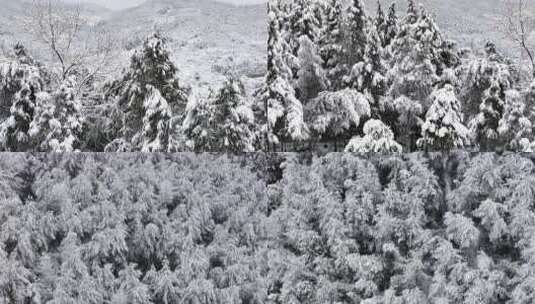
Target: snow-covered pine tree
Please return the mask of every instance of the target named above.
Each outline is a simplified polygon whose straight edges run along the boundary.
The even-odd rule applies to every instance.
[[[328,87],[328,81],[325,70],[323,68],[323,61],[319,54],[318,46],[306,35],[302,35],[299,39],[299,50],[297,56],[299,63],[299,69],[297,73],[296,86],[296,96],[301,101],[304,106],[313,98],[317,97],[318,93],[327,89]]]
[[[393,2],[390,6],[388,11],[388,15],[386,21],[386,25],[385,25],[383,37],[384,37],[383,44],[383,48],[385,48],[391,44],[392,40],[394,40],[397,34],[398,30],[398,20],[395,2]]]
[[[362,61],[367,43],[366,29],[370,26],[362,0],[351,0],[351,1],[347,10],[347,22],[345,32],[346,37],[345,37],[347,53],[346,63],[351,67],[358,62]]]
[[[60,248],[61,263],[60,268],[59,275],[56,282],[52,300],[48,303],[54,304],[77,303],[98,303],[103,301],[103,296],[96,287],[94,280],[89,274],[89,270],[82,257],[82,247],[79,243],[79,239],[75,232],[69,232],[62,242]]]
[[[505,94],[505,98],[504,113],[498,124],[498,133],[501,139],[500,141],[505,145],[504,149],[511,151],[524,151],[522,142],[526,140],[533,141],[533,127],[532,123],[529,119],[529,113],[524,99],[520,92],[514,89],[510,89]]]
[[[149,85],[148,92],[148,96],[144,101],[144,108],[143,127],[139,141],[142,142],[142,146],[141,151],[146,152],[167,152],[169,145],[169,140],[171,129],[170,121],[172,114],[170,107],[166,99],[164,99],[159,90]],[[137,138],[132,141],[138,142]]]
[[[486,55],[482,58],[477,58],[471,59],[467,66],[463,76],[462,98],[465,104],[464,107],[469,120],[469,126],[475,137],[476,142],[482,151],[494,151],[496,147],[500,146],[498,133],[499,121],[503,118],[506,93],[513,85],[514,80],[510,66],[506,63],[501,55],[497,53],[494,44],[488,42],[485,48]]]
[[[392,122],[386,123],[392,127],[396,135],[405,138],[397,140],[402,143],[407,152],[416,148],[416,139],[421,132],[419,122],[430,107],[430,95],[441,78],[438,73],[439,69],[435,63],[440,54],[443,41],[439,29],[433,20],[422,6],[419,13],[415,12],[414,3],[410,0],[408,13],[401,23],[398,34],[390,47],[390,68],[386,76],[389,87],[384,107]]]
[[[194,151],[218,152],[250,152],[254,151],[255,134],[254,131],[254,116],[252,112],[251,105],[245,96],[243,85],[236,77],[230,76],[225,82],[219,91],[208,98],[206,102],[199,102],[196,107],[189,110],[188,117],[185,128],[191,146]]]
[[[167,102],[173,116],[177,117],[180,122],[183,117],[190,89],[182,85],[177,77],[177,69],[170,59],[170,55],[166,47],[166,39],[159,33],[154,33],[145,40],[142,49],[137,51],[133,54],[129,68],[120,79],[108,85],[110,89],[107,96],[114,98],[124,114],[122,133],[123,137],[111,143],[109,147],[114,147],[118,141],[130,143],[133,150],[141,150],[144,142],[138,141],[134,142],[133,139],[140,139],[143,131],[143,119],[145,115],[145,101],[149,98],[154,96],[153,91],[158,90],[161,97]],[[163,151],[168,149],[164,146]]]
[[[169,262],[166,260],[164,260],[162,269],[158,271],[155,270],[154,267],[146,274],[145,279],[149,284],[152,288],[155,301],[159,303],[168,304],[180,302],[180,286],[181,282],[177,276],[177,273],[171,270],[169,266]]]
[[[392,59],[390,63],[391,68],[388,76],[391,84],[390,95],[397,97],[403,95],[418,101],[420,101],[426,110],[426,99],[434,88],[435,83],[439,81],[438,67],[435,63],[440,54],[443,41],[439,28],[428,14],[422,6],[419,13],[416,16],[412,11],[404,18],[397,36],[392,45]]]
[[[185,136],[185,145],[189,151],[190,150],[200,149],[200,147],[210,147],[211,143],[210,140],[214,137],[210,132],[210,120],[211,101],[214,97],[214,93],[211,89],[208,96],[201,96],[197,93],[191,97],[186,110],[186,116],[181,127]]]
[[[371,119],[365,123],[363,128],[364,136],[362,137],[356,137],[352,138],[346,147],[344,152],[369,153],[402,153],[402,147],[394,139],[394,134],[389,127],[379,120]]]
[[[442,88],[435,90],[431,95],[432,104],[426,114],[425,121],[421,127],[422,137],[418,141],[418,145],[427,151],[431,150],[440,151],[449,151],[453,149],[462,148],[469,145],[470,133],[467,127],[463,125],[462,111],[460,102],[456,96],[454,87],[448,84]]]
[[[238,152],[253,152],[255,139],[255,119],[252,110],[251,102],[245,95],[245,90],[241,81],[234,76],[230,76],[226,81],[216,97],[214,107],[213,124],[218,127],[215,135],[218,140],[217,151]]]
[[[293,73],[291,66],[288,62],[293,56],[289,45],[282,35],[283,26],[279,23],[281,19],[278,1],[273,4],[271,0],[268,4],[269,29],[268,44],[268,53],[266,81],[262,99],[263,98],[266,109],[268,124],[268,140],[269,144],[274,145],[279,144],[281,140],[304,140],[308,138],[308,131],[304,122],[303,107],[300,101],[296,98],[294,89],[292,85]]]
[[[35,116],[30,125],[28,133],[35,145],[35,150],[47,152],[72,152],[78,150],[80,145],[84,118],[83,119],[81,102],[76,95],[76,84],[73,79],[67,78],[62,83],[58,89],[50,95],[41,94],[42,98],[38,98],[37,103],[37,109],[35,112]]]
[[[479,145],[481,151],[493,151],[500,146],[501,146],[498,131],[499,123],[503,116],[505,105],[505,96],[502,95],[502,87],[497,79],[493,79],[490,84],[490,87],[484,91],[479,109],[481,111],[469,123],[471,131],[473,132],[476,141]]]
[[[147,286],[140,281],[140,277],[144,274],[141,271],[137,270],[135,264],[130,264],[124,269],[119,272],[119,287],[116,293],[112,296],[111,303],[114,304],[124,304],[128,303],[137,304],[151,304],[153,303],[150,296],[149,291]]]
[[[362,61],[354,65],[350,75],[346,79],[346,83],[351,87],[366,95],[370,96],[372,113],[372,118],[380,118],[381,114],[380,104],[386,93],[386,79],[385,75],[387,71],[386,63],[383,61],[381,43],[380,38],[375,28],[376,27],[367,27],[367,43],[363,55]]]
[[[344,38],[343,11],[342,2],[338,0],[331,0],[326,3],[325,14],[322,30],[322,35],[320,41],[320,53],[324,64],[323,66],[330,82],[329,87],[330,90],[339,90],[342,86],[342,77],[347,74],[347,67],[345,64],[345,49]]]
[[[10,109],[7,117],[0,126],[0,142],[3,149],[9,151],[16,151],[20,152],[32,150],[32,148],[28,132],[35,113],[37,100],[40,95],[44,98],[45,92],[49,83],[49,76],[41,65],[30,57],[25,49],[20,43],[14,46],[15,59],[13,61],[0,64],[0,93],[2,105]]]
[[[380,0],[377,0],[377,10],[375,18],[373,23],[380,40],[381,46],[385,46],[386,44],[387,22],[383,8],[381,3]]]
[[[307,36],[310,41],[317,43],[321,34],[321,22],[322,24],[321,16],[318,12],[320,4],[317,0],[295,0],[288,3],[289,23],[289,42],[294,56],[298,55],[300,43],[299,42],[302,36]]]

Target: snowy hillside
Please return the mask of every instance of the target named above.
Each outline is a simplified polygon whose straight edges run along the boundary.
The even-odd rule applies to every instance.
[[[265,66],[267,34],[265,4],[241,6],[233,5],[234,1],[224,0],[150,0],[138,6],[124,10],[111,12],[97,5],[86,5],[86,15],[96,22],[101,21],[103,25],[117,34],[127,52],[140,45],[143,38],[156,27],[171,38],[169,45],[173,52],[173,58],[181,71],[181,75],[196,87],[206,87],[210,84],[221,82],[223,73],[232,68],[240,74],[255,78],[263,74]],[[485,40],[492,36],[500,48],[508,50],[510,46],[496,30],[493,16],[496,12],[499,0],[460,1],[420,0],[425,7],[435,15],[440,26],[463,46],[477,47],[483,45]],[[24,4],[19,0],[0,0],[2,7],[0,11],[0,43],[9,44],[15,40],[30,40],[22,34],[23,30],[18,19],[24,11]],[[375,12],[376,0],[365,0],[369,13]],[[405,10],[405,1],[395,1],[401,10]],[[122,65],[126,64],[129,56],[119,56]],[[391,4],[390,0],[380,0],[384,6]],[[31,41],[27,45],[32,48]]]
[[[164,33],[169,39],[168,45],[173,54],[173,60],[180,70],[180,74],[189,83],[196,87],[204,87],[222,82],[224,73],[230,70],[250,78],[259,78],[263,76],[266,59],[265,54],[267,35],[265,5],[239,6],[205,0],[198,1],[178,0],[151,0],[139,6],[114,13],[105,21],[104,26],[116,30],[127,53],[139,46],[144,37],[156,28]],[[120,56],[126,65],[129,56]]]
[[[123,51],[117,58],[119,65],[125,67],[128,63],[130,54],[136,48],[140,47],[144,38],[156,28],[164,33],[170,40],[168,45],[173,54],[173,60],[180,69],[180,76],[193,86],[205,88],[221,83],[227,71],[234,70],[237,74],[246,76],[246,83],[248,87],[256,86],[257,81],[249,80],[262,77],[265,69],[265,53],[267,36],[265,4],[242,6],[208,0],[193,1],[189,0],[151,0],[139,6],[120,11],[109,11],[97,5],[86,5],[84,12],[93,23],[98,23],[117,36]],[[0,0],[2,7],[0,11],[0,43],[7,47],[15,41],[22,40],[37,57],[42,57],[39,47],[23,34],[20,17],[24,11],[24,4],[18,0]]]
[[[15,21],[16,23],[16,16],[20,16],[23,10],[23,5],[20,1],[14,0],[0,0],[0,7],[1,5],[0,14],[0,41],[8,39],[9,37],[13,37],[17,28],[12,26]]]

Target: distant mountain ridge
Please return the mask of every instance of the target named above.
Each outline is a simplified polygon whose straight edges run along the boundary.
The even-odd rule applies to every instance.
[[[169,46],[173,54],[173,58],[185,79],[199,86],[206,86],[220,81],[224,73],[233,70],[240,74],[247,75],[251,78],[260,78],[265,68],[267,33],[266,4],[261,4],[242,6],[219,2],[221,0],[149,0],[139,5],[119,11],[110,10],[95,4],[85,4],[86,13],[95,17],[99,24],[116,34],[126,53],[120,58],[122,66],[128,65],[129,52],[141,45],[143,38],[156,28],[169,37]],[[499,10],[501,0],[420,0],[427,10],[435,15],[439,26],[446,33],[447,37],[455,40],[462,46],[481,48],[488,39],[495,41],[503,51],[515,53],[510,43],[497,31],[494,16]],[[27,40],[31,50],[31,39],[24,36],[16,18],[24,13],[24,3],[19,0],[0,0],[0,41]],[[367,10],[370,15],[375,16],[377,0],[365,0]],[[396,0],[399,17],[403,16],[406,9],[406,0]],[[380,0],[385,10],[391,4],[390,0]]]

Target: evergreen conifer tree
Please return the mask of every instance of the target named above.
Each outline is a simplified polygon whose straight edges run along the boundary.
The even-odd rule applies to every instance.
[[[30,125],[28,133],[35,145],[35,150],[49,152],[47,151],[60,152],[72,152],[78,150],[80,145],[84,118],[83,118],[81,102],[76,95],[76,85],[73,79],[67,78],[62,83],[60,87],[51,95],[44,95],[44,98],[39,98],[37,103],[38,107],[35,113],[35,116]]]
[[[522,151],[523,149],[522,141],[527,141],[531,142],[533,139],[533,125],[529,118],[529,113],[523,96],[517,90],[511,89],[506,92],[503,118],[499,121],[498,132],[501,139],[500,141],[505,145],[504,149],[511,151]]]
[[[376,15],[374,21],[374,26],[377,32],[380,39],[381,45],[381,46],[385,46],[386,41],[387,25],[387,20],[385,16],[381,2],[378,0],[377,3],[377,10]]]
[[[372,103],[372,117],[379,118],[381,114],[380,104],[386,93],[386,65],[382,57],[382,49],[379,35],[374,27],[370,27],[367,31],[367,41],[362,61],[354,65],[350,75],[345,79],[349,86],[369,96]]]
[[[135,52],[131,59],[130,67],[124,74],[121,79],[110,84],[109,96],[116,99],[117,104],[124,113],[122,132],[123,137],[116,140],[127,143],[135,150],[141,150],[143,146],[142,135],[144,124],[143,120],[146,115],[146,100],[158,95],[166,101],[171,111],[171,115],[177,117],[180,122],[183,118],[190,89],[182,85],[177,77],[177,68],[170,60],[170,56],[165,44],[167,40],[158,33],[154,33],[145,40],[142,49]],[[154,95],[154,90],[158,90],[159,94]],[[117,146],[115,141],[110,147]],[[167,151],[167,146],[161,148]]]
[[[345,52],[344,35],[343,16],[343,10],[341,1],[335,0],[331,0],[326,4],[325,13],[325,19],[322,33],[322,37],[320,40],[320,53],[324,64],[323,66],[327,74],[329,81],[329,88],[332,90],[337,90],[341,88],[343,75],[347,74],[347,67],[344,59],[346,55]]]
[[[193,149],[194,151],[233,152],[250,152],[254,151],[255,134],[254,131],[254,117],[251,108],[251,104],[247,101],[242,83],[236,78],[231,76],[225,82],[220,90],[208,98],[207,102],[202,103],[198,103],[196,108],[189,110],[191,111],[186,122],[186,130]]]
[[[465,147],[469,144],[470,136],[468,128],[463,125],[462,113],[460,103],[455,94],[455,89],[451,85],[447,85],[443,88],[435,91],[431,94],[432,104],[426,114],[425,121],[422,126],[422,138],[418,140],[418,145],[426,150],[445,151],[449,151],[452,149]]]
[[[514,81],[510,67],[496,50],[495,46],[491,43],[487,43],[485,51],[485,57],[472,60],[468,65],[467,70],[463,78],[463,87],[462,94],[466,107],[466,114],[469,118],[469,125],[471,130],[475,137],[475,141],[483,151],[488,151],[493,150],[501,145],[498,132],[499,123],[504,114],[506,93],[512,86]]]
[[[149,87],[148,96],[144,101],[144,107],[143,128],[141,134],[141,139],[133,139],[134,143],[138,141],[142,142],[142,146],[141,150],[145,152],[165,152],[168,150],[169,146],[171,127],[170,123],[172,113],[168,102],[164,99],[159,90],[153,87]]]
[[[392,40],[394,40],[397,34],[398,30],[398,21],[395,3],[394,1],[390,6],[388,11],[388,15],[386,19],[386,24],[384,28],[384,36],[383,45],[381,45],[385,48],[391,44]]]
[[[363,59],[364,54],[367,42],[366,32],[368,27],[370,26],[369,23],[362,0],[352,0],[348,8],[347,15],[346,41],[347,45],[347,64],[351,67],[355,64]]]
[[[304,140],[308,138],[308,131],[304,122],[303,105],[295,96],[295,91],[292,85],[293,77],[293,72],[288,60],[293,56],[289,45],[282,35],[283,27],[279,22],[281,12],[276,4],[270,2],[268,5],[269,29],[268,46],[268,60],[266,80],[264,91],[262,97],[266,106],[266,110],[268,123],[268,141],[272,144],[278,144],[281,140]]]
[[[405,137],[398,140],[403,144],[405,149],[410,151],[416,148],[416,140],[421,132],[420,125],[424,115],[431,105],[429,97],[441,78],[439,74],[439,68],[436,64],[436,60],[440,54],[443,41],[440,31],[432,19],[422,7],[417,14],[414,3],[410,0],[408,13],[401,23],[397,36],[390,46],[391,55],[387,79],[389,86],[384,106],[389,118],[398,116],[388,123],[393,128],[396,136]]]
[[[11,109],[7,117],[0,126],[0,142],[3,150],[21,152],[26,151],[30,151],[32,147],[31,139],[28,135],[28,131],[35,114],[38,98],[46,99],[46,92],[49,79],[46,72],[42,66],[32,58],[28,54],[25,48],[20,44],[16,44],[14,48],[15,58],[12,62],[0,64],[0,93],[2,96],[2,102]]]
[[[304,106],[313,98],[317,97],[318,93],[327,89],[328,87],[328,81],[325,70],[323,68],[323,61],[319,54],[318,46],[310,40],[307,36],[303,35],[299,40],[300,47],[298,52],[299,68],[296,81],[296,90],[297,96]]]

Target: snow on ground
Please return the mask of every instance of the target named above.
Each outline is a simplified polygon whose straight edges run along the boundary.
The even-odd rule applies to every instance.
[[[122,44],[126,48],[124,56],[120,56],[124,64],[128,64],[128,55],[131,49],[139,46],[146,35],[155,29],[162,31],[169,38],[168,46],[172,53],[172,58],[179,69],[181,78],[192,86],[205,90],[222,82],[225,72],[232,71],[244,76],[247,82],[258,82],[263,76],[265,69],[267,35],[265,9],[264,5],[237,6],[228,4],[218,3],[208,0],[191,1],[185,0],[152,0],[137,7],[114,13],[105,23],[106,27],[116,29],[123,38]]]

